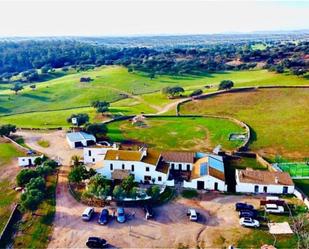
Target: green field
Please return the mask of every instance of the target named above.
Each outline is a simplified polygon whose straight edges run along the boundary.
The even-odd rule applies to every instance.
[[[309,165],[304,162],[300,162],[298,163],[280,163],[278,164],[279,168],[286,172],[288,172],[291,176],[292,177],[309,177]]]
[[[91,101],[96,100],[104,100],[112,102],[112,114],[119,114],[156,113],[161,110],[166,105],[174,101],[168,99],[160,93],[161,89],[167,86],[174,86],[178,85],[185,88],[186,94],[191,92],[196,89],[200,88],[206,91],[215,91],[219,82],[224,79],[230,79],[234,81],[236,86],[275,85],[301,85],[308,84],[308,80],[304,77],[298,77],[287,74],[277,74],[263,70],[256,70],[225,72],[210,74],[206,74],[203,76],[157,76],[151,80],[146,74],[137,72],[129,73],[126,68],[115,66],[99,67],[94,70],[67,75],[40,83],[36,83],[37,87],[35,91],[31,90],[28,86],[16,96],[10,89],[11,84],[0,84],[0,123],[13,123],[22,127],[50,127],[67,126],[65,119],[71,114],[83,111],[88,112],[93,119],[97,116],[92,108],[89,107]],[[94,80],[87,83],[80,83],[79,80],[83,76],[88,76]],[[212,85],[214,88],[205,89],[205,85]]]
[[[23,153],[16,148],[13,144],[4,142],[1,142],[1,139],[0,141],[0,167],[3,166],[8,163],[14,158],[23,155]]]
[[[294,180],[293,180],[296,186],[300,188],[308,197],[309,195],[309,179],[296,179]]]
[[[309,146],[309,89],[259,89],[261,90],[239,93],[225,94],[207,99],[188,103],[181,106],[181,114],[193,114],[193,113],[222,115],[234,117],[243,121],[251,127],[252,131],[252,136],[250,148],[255,151],[259,152],[266,157],[273,158],[277,155],[283,155],[288,158],[303,159],[308,156]]]
[[[145,143],[149,146],[159,149],[182,150],[200,150],[213,149],[216,145],[221,144],[226,149],[234,149],[242,143],[239,141],[229,141],[228,138],[230,133],[235,132],[245,132],[242,128],[230,121],[221,119],[211,118],[168,117],[164,118],[147,118],[145,122],[146,127],[140,127],[133,125],[130,120],[114,122],[108,125],[108,138],[116,142],[124,142],[124,141]]]

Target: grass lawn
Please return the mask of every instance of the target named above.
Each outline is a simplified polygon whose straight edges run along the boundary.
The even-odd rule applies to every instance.
[[[55,207],[56,203],[55,198],[55,193],[57,181],[57,174],[47,177],[47,192],[46,190],[47,199],[40,205],[38,209],[33,216],[31,212],[25,212],[22,219],[21,223],[18,228],[18,232],[14,240],[14,248],[46,248],[49,242],[49,237],[52,231],[52,225],[55,213]]]
[[[242,157],[241,159],[233,160],[230,161],[230,166],[231,166],[236,169],[242,169],[251,168],[255,170],[267,170],[267,167],[266,167],[262,165],[254,158],[248,158]]]
[[[252,150],[257,151],[267,157],[273,158],[277,155],[284,155],[285,158],[299,159],[303,160],[304,157],[308,156],[309,146],[309,128],[308,124],[309,120],[309,89],[260,89],[260,90],[248,92],[227,94],[222,95],[203,100],[186,103],[181,108],[181,114],[192,114],[196,113],[205,114],[211,114],[231,116],[246,122],[252,129],[253,133],[252,141],[250,146]]]
[[[194,198],[198,196],[198,192],[194,189],[185,189],[187,190],[183,190],[181,193],[182,197],[189,199],[190,199]]]
[[[20,156],[24,155],[23,154],[21,151],[16,148],[13,144],[9,143],[1,143],[1,139],[0,142],[0,167],[8,163],[14,158]]]
[[[108,132],[107,136],[113,141],[119,142],[128,141],[135,141],[145,143],[150,147],[154,147],[158,149],[183,150],[205,150],[213,149],[217,144],[221,144],[225,149],[234,149],[242,143],[238,141],[229,141],[228,138],[230,133],[235,132],[243,132],[243,129],[237,125],[227,120],[212,118],[167,117],[168,118],[146,118],[146,127],[140,127],[133,125],[130,120],[115,122],[108,125]]]
[[[11,181],[7,180],[4,180],[0,181],[0,190],[1,188],[0,195],[0,230],[1,232],[9,218],[14,205],[14,203],[18,201],[18,193],[11,187],[13,187],[13,183]]]
[[[300,189],[308,196],[309,196],[309,179],[295,179],[293,180],[296,186]]]
[[[292,177],[309,177],[309,166],[307,163],[303,162],[304,163],[298,162],[300,163],[281,163],[278,165],[283,171],[288,172],[291,176]]]
[[[199,88],[208,91],[203,87],[214,84],[215,88],[209,90],[215,90],[217,84],[224,79],[230,79],[234,81],[236,86],[273,85],[281,84],[294,85],[300,85],[309,84],[306,78],[293,76],[288,74],[277,74],[263,70],[254,70],[226,72],[207,74],[203,76],[157,76],[151,80],[146,74],[138,72],[128,73],[127,68],[116,66],[105,66],[86,72],[74,73],[36,84],[38,88],[34,91],[27,87],[17,95],[9,90],[10,84],[0,84],[0,123],[12,123],[22,127],[49,127],[66,126],[65,118],[70,114],[79,112],[84,108],[93,118],[96,116],[93,109],[89,107],[92,100],[105,100],[113,103],[112,107],[116,108],[113,113],[131,114],[134,113],[155,113],[160,110],[163,106],[174,101],[168,99],[161,94],[161,89],[167,86],[174,86],[178,85],[184,87],[187,93]],[[87,83],[80,83],[79,80],[83,76],[88,76],[94,80]],[[129,96],[132,96],[124,102],[121,100]],[[73,110],[60,111],[69,108]]]
[[[44,148],[48,148],[50,145],[49,141],[45,140],[40,140],[36,143],[39,143],[37,144]]]

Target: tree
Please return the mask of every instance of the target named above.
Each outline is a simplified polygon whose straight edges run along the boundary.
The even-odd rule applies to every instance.
[[[119,185],[115,186],[115,187],[113,191],[113,195],[115,198],[115,199],[119,200],[123,200],[125,198],[126,194],[123,188]]]
[[[160,187],[156,185],[154,185],[147,189],[147,192],[146,192],[149,197],[150,195],[153,200],[157,200],[159,198],[160,194]]]
[[[14,91],[16,95],[17,95],[19,91],[23,90],[23,86],[19,83],[18,83],[14,84],[14,85],[10,90]]]
[[[149,72],[149,77],[151,80],[155,78],[155,74],[156,73],[152,72],[150,74]]]
[[[234,86],[234,82],[230,80],[222,80],[219,85],[218,90],[225,90],[230,89]]]
[[[106,134],[108,130],[107,131],[107,126],[103,123],[96,123],[92,124],[87,124],[85,128],[85,131],[88,133],[92,134],[97,137],[101,137],[105,135]]]
[[[74,119],[76,119],[76,124],[74,124],[78,126],[78,127],[83,125],[89,121],[89,117],[88,114],[81,113],[79,114],[72,114],[67,120],[68,123],[72,123],[72,119],[76,118]]]
[[[9,136],[11,133],[15,133],[16,131],[16,127],[15,125],[7,124],[8,125],[4,125],[0,126],[0,136]]]
[[[136,186],[136,183],[134,181],[134,176],[130,175],[128,177],[124,178],[121,184],[121,186],[127,194],[131,192],[129,191],[133,190],[131,189]]]
[[[37,169],[36,170],[39,175],[45,177],[52,174],[54,172],[54,168],[51,167],[47,165],[42,165],[44,166],[37,167]]]
[[[81,163],[80,164],[81,159],[80,156],[76,155],[73,155],[71,158],[72,166],[76,167],[80,165]]]
[[[90,196],[94,196],[101,199],[105,199],[107,198],[109,194],[111,189],[110,182],[106,178],[99,174],[96,174],[90,178],[90,183],[89,181],[88,189],[86,195]]]
[[[23,194],[22,193],[21,200],[21,204],[23,208],[33,211],[37,209],[39,204],[41,203],[44,198],[44,195],[40,190],[36,189],[31,189]]]
[[[44,192],[46,187],[45,188],[46,184],[44,178],[41,176],[39,176],[35,178],[31,178],[29,182],[29,183],[26,184],[26,188],[28,192],[31,189],[37,189],[41,191],[42,192]]]
[[[32,178],[38,177],[38,172],[36,170],[28,169],[22,169],[18,174],[16,177],[17,185],[22,187],[26,185]]]
[[[298,67],[293,67],[295,68],[291,68],[292,75],[293,74],[299,76],[303,75],[308,71],[304,68]]]
[[[36,85],[35,84],[31,84],[33,85],[30,85],[30,88],[34,91],[36,89]]]
[[[91,106],[95,108],[98,113],[102,113],[102,115],[109,110],[110,103],[109,103],[105,101],[93,101],[91,104]]]
[[[78,166],[73,168],[70,172],[68,176],[68,178],[70,182],[79,183],[83,180],[84,180],[88,178],[88,172],[85,166],[84,165],[80,165]]]
[[[179,95],[184,92],[184,89],[182,87],[176,86],[174,87],[166,87],[162,89],[162,93],[171,97],[173,97]]]

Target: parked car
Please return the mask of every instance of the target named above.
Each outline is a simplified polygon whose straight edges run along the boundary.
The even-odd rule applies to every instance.
[[[257,218],[258,214],[257,210],[253,210],[255,209],[251,210],[243,210],[239,212],[239,216],[240,218],[244,217]]]
[[[260,226],[259,220],[258,222],[257,220],[247,217],[243,217],[242,219],[241,217],[239,221],[240,225],[248,227],[254,227],[256,228]]]
[[[154,216],[154,212],[152,207],[148,205],[144,207],[145,217],[147,220],[150,219],[152,219]]]
[[[107,209],[103,209],[100,214],[98,221],[98,222],[100,225],[104,225],[108,223],[109,217],[109,213]]]
[[[236,211],[246,210],[250,210],[254,209],[253,205],[252,205],[245,203],[236,203],[235,206]]]
[[[284,208],[283,206],[279,206],[275,204],[266,204],[264,207],[265,211],[268,213],[284,213]]]
[[[106,240],[103,239],[98,237],[89,237],[87,241],[86,242],[86,246],[89,248],[103,248],[107,246],[107,244]]]
[[[82,220],[87,221],[89,221],[94,213],[94,211],[95,211],[93,207],[87,207],[84,211],[82,215]]]
[[[196,221],[198,220],[198,216],[196,210],[192,208],[189,208],[187,212],[187,214],[189,217],[190,221]]]
[[[124,208],[117,208],[117,221],[120,223],[124,223],[126,221],[126,217],[125,213]]]
[[[27,155],[35,155],[36,153],[36,152],[32,150],[28,150],[27,153]]]

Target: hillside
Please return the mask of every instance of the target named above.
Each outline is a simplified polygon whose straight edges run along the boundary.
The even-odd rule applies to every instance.
[[[27,85],[17,96],[9,89],[11,84],[0,84],[0,123],[13,123],[19,126],[26,127],[55,127],[67,125],[65,120],[70,114],[80,112],[86,112],[90,114],[91,118],[100,121],[102,118],[94,112],[93,108],[90,108],[90,102],[94,100],[103,100],[112,102],[111,113],[116,114],[158,113],[163,107],[176,100],[170,100],[161,94],[161,89],[167,86],[182,86],[186,90],[185,94],[190,94],[193,90],[201,88],[204,92],[211,91],[215,91],[219,82],[224,79],[229,79],[234,81],[236,87],[244,86],[267,85],[303,85],[308,84],[309,80],[305,77],[299,77],[287,74],[277,74],[263,70],[229,71],[220,73],[208,74],[201,76],[157,76],[153,79],[150,79],[147,74],[136,72],[129,73],[126,68],[117,66],[109,66],[97,68],[95,70],[67,75],[59,78],[35,84],[37,85],[36,90],[31,90]],[[91,77],[93,81],[86,83],[80,83],[80,77]],[[205,86],[213,86],[209,90]],[[37,111],[39,115],[34,115]]]

